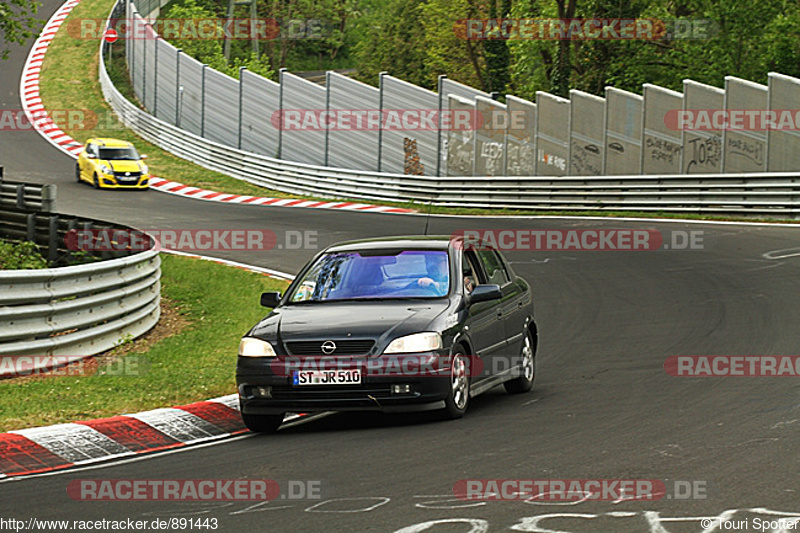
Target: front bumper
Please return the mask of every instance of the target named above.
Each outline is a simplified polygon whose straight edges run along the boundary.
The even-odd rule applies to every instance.
[[[336,368],[341,370],[357,368],[361,369],[361,383],[356,385],[292,385],[292,373],[299,367],[288,364],[284,358],[254,358],[238,357],[236,379],[242,413],[248,414],[275,414],[287,412],[352,411],[374,411],[391,412],[424,411],[444,408],[444,401],[450,390],[450,373],[449,360],[445,357],[435,365],[421,369],[413,364],[377,367],[374,363],[380,358],[361,358],[337,363]],[[410,392],[392,392],[392,385],[409,385]],[[258,387],[270,387],[271,397],[267,398],[258,394]],[[402,362],[403,356],[391,359]]]
[[[150,175],[144,175],[136,182],[120,183],[117,177],[104,174],[100,174],[98,180],[100,188],[117,189],[138,189],[140,190],[149,188],[149,183]]]

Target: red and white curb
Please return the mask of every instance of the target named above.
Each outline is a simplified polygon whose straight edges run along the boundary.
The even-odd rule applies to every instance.
[[[24,66],[20,86],[20,95],[22,106],[29,121],[42,136],[60,150],[75,158],[82,148],[80,143],[58,128],[49,117],[42,103],[39,90],[39,77],[43,61],[50,43],[73,8],[79,4],[80,0],[67,0],[47,22],[39,36],[32,47]]]
[[[0,434],[0,479],[42,473],[147,453],[182,447],[220,439],[247,432],[238,409],[238,395],[227,396],[173,408],[165,408],[95,420],[18,430]],[[301,417],[295,414],[286,416],[284,423]]]
[[[57,148],[71,157],[76,159],[82,148],[82,144],[57,127],[50,118],[40,96],[39,77],[43,61],[50,43],[73,8],[79,4],[81,0],[67,0],[46,23],[42,32],[34,44],[23,68],[20,90],[22,105],[28,119],[38,133]],[[223,193],[189,186],[161,178],[153,177],[150,182],[150,188],[163,192],[208,201],[254,205],[324,209],[337,209],[360,212],[395,213],[414,213],[414,210],[380,205],[335,201],[317,201],[311,200],[246,196]]]
[[[397,213],[416,213],[410,209],[359,203],[346,202],[308,200],[292,198],[281,198],[259,197],[221,193],[209,190],[194,187],[161,178],[154,178],[150,179],[150,188],[166,193],[189,197],[201,200],[210,201],[251,205],[258,205],[320,209],[333,209],[364,212]]]

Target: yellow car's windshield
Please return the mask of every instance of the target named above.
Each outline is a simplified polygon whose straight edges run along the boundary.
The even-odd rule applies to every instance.
[[[99,160],[139,160],[140,158],[135,148],[131,147],[125,148],[100,148],[99,155]]]

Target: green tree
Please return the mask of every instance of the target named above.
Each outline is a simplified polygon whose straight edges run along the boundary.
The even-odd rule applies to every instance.
[[[367,83],[376,84],[379,72],[384,71],[415,84],[430,88],[435,86],[435,80],[438,73],[430,73],[427,68],[425,46],[425,30],[422,24],[419,0],[371,0],[365,4],[363,16],[358,25],[363,39],[355,45],[354,53],[358,69],[358,78]]]
[[[10,52],[9,45],[14,43],[19,44],[24,44],[26,40],[38,33],[42,23],[33,17],[38,8],[38,3],[27,0],[4,0],[0,5],[0,59],[7,59]]]

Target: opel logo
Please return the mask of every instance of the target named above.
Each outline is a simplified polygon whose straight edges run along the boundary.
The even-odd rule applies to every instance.
[[[323,342],[321,346],[321,349],[324,354],[329,355],[333,353],[336,349],[336,345],[333,341],[329,340],[324,342]]]

